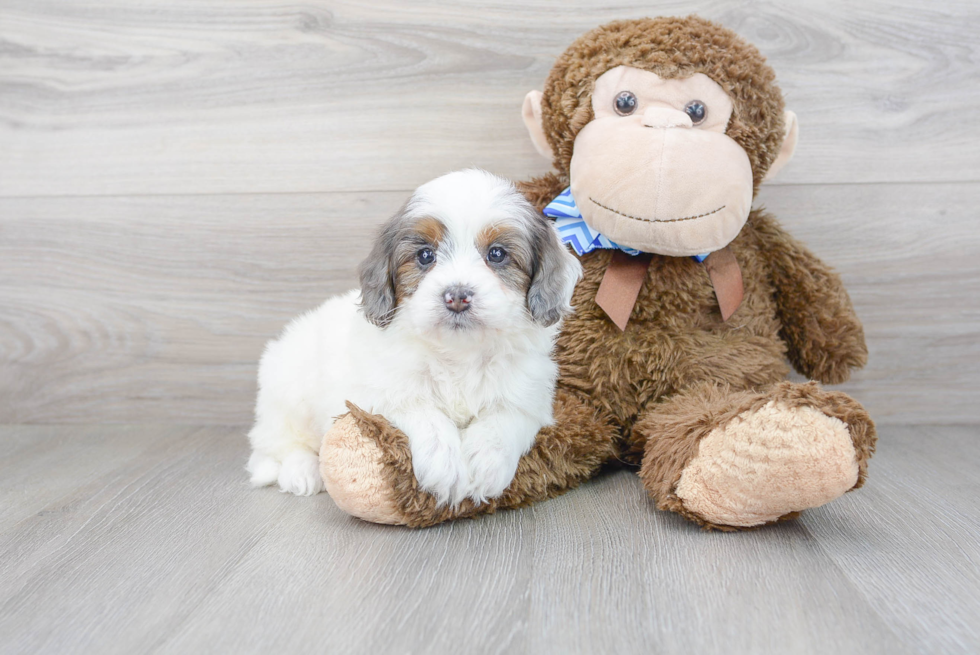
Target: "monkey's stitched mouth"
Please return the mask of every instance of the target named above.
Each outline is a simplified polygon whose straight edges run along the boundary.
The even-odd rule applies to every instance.
[[[589,196],[589,200],[601,208],[605,209],[621,216],[634,220],[655,223],[671,223],[692,220],[708,216],[723,210],[727,206],[723,205],[716,209],[708,212],[693,216],[670,219],[652,219],[634,216],[620,212],[597,201],[593,198]]]

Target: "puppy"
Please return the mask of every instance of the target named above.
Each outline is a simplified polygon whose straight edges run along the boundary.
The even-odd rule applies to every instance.
[[[550,356],[562,316],[569,312],[572,291],[582,272],[579,263],[561,243],[556,231],[509,182],[479,169],[450,173],[421,186],[399,212],[384,225],[367,259],[359,266],[361,289],[330,299],[317,309],[290,322],[279,339],[269,343],[260,362],[255,425],[248,436],[253,450],[247,468],[255,487],[277,483],[281,490],[308,496],[324,489],[318,469],[318,445],[336,416],[346,412],[345,400],[385,417],[408,436],[417,482],[441,503],[456,504],[467,496],[479,502],[500,495],[512,481],[520,457],[530,449],[540,428],[550,424],[557,367]]]

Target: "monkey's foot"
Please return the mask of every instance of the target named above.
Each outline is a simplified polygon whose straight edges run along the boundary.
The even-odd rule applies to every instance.
[[[498,497],[479,504],[468,498],[454,506],[438,505],[434,497],[420,489],[412,468],[411,453],[407,437],[383,417],[365,412],[348,402],[349,413],[338,419],[323,438],[320,454],[320,470],[327,491],[340,509],[353,516],[371,522],[422,527],[430,526],[452,519],[492,513],[499,509],[515,508],[562,494],[595,474],[603,463],[616,456],[616,432],[612,426],[597,416],[595,410],[574,396],[558,392],[554,408],[555,424],[541,430],[531,451],[522,457],[511,485]]]
[[[665,493],[655,493],[660,508],[676,511],[708,527],[726,529],[753,527],[796,516],[799,512],[825,504],[863,484],[867,463],[874,446],[874,427],[863,408],[843,393],[822,391],[815,383],[800,385],[783,383],[764,394],[733,394],[729,399],[737,402],[726,411],[710,411],[705,415],[684,417],[693,421],[687,437],[696,441],[682,464],[675,459],[675,467],[656,466],[658,452],[654,444],[649,444],[641,474],[648,486]],[[673,467],[672,484],[654,479],[657,471],[666,472]]]
[[[349,413],[336,420],[323,439],[320,452],[320,471],[327,492],[342,511],[366,521],[388,524],[407,524],[407,519],[399,509],[395,496],[395,481],[391,479],[393,470],[385,466],[386,454],[372,429],[362,431],[354,414]]]

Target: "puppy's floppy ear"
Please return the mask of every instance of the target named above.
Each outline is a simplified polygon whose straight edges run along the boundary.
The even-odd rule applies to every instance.
[[[385,223],[377,237],[370,253],[361,263],[358,270],[360,281],[360,306],[368,321],[381,328],[386,327],[393,319],[396,306],[395,278],[397,267],[395,260],[397,246],[400,236],[400,229],[404,222],[405,206]]]
[[[582,276],[582,269],[578,260],[567,249],[562,242],[552,222],[544,217],[536,211],[531,210],[532,233],[534,241],[534,270],[527,296],[528,307],[533,319],[541,325],[550,326],[572,311],[570,302],[575,285]]]

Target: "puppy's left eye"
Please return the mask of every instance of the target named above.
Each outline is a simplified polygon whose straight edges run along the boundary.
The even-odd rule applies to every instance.
[[[421,266],[427,266],[434,262],[435,258],[435,253],[429,248],[423,248],[417,252],[417,260]]]
[[[495,247],[490,248],[487,255],[487,260],[492,263],[499,263],[503,262],[507,254],[506,250],[498,246],[493,246]]]

